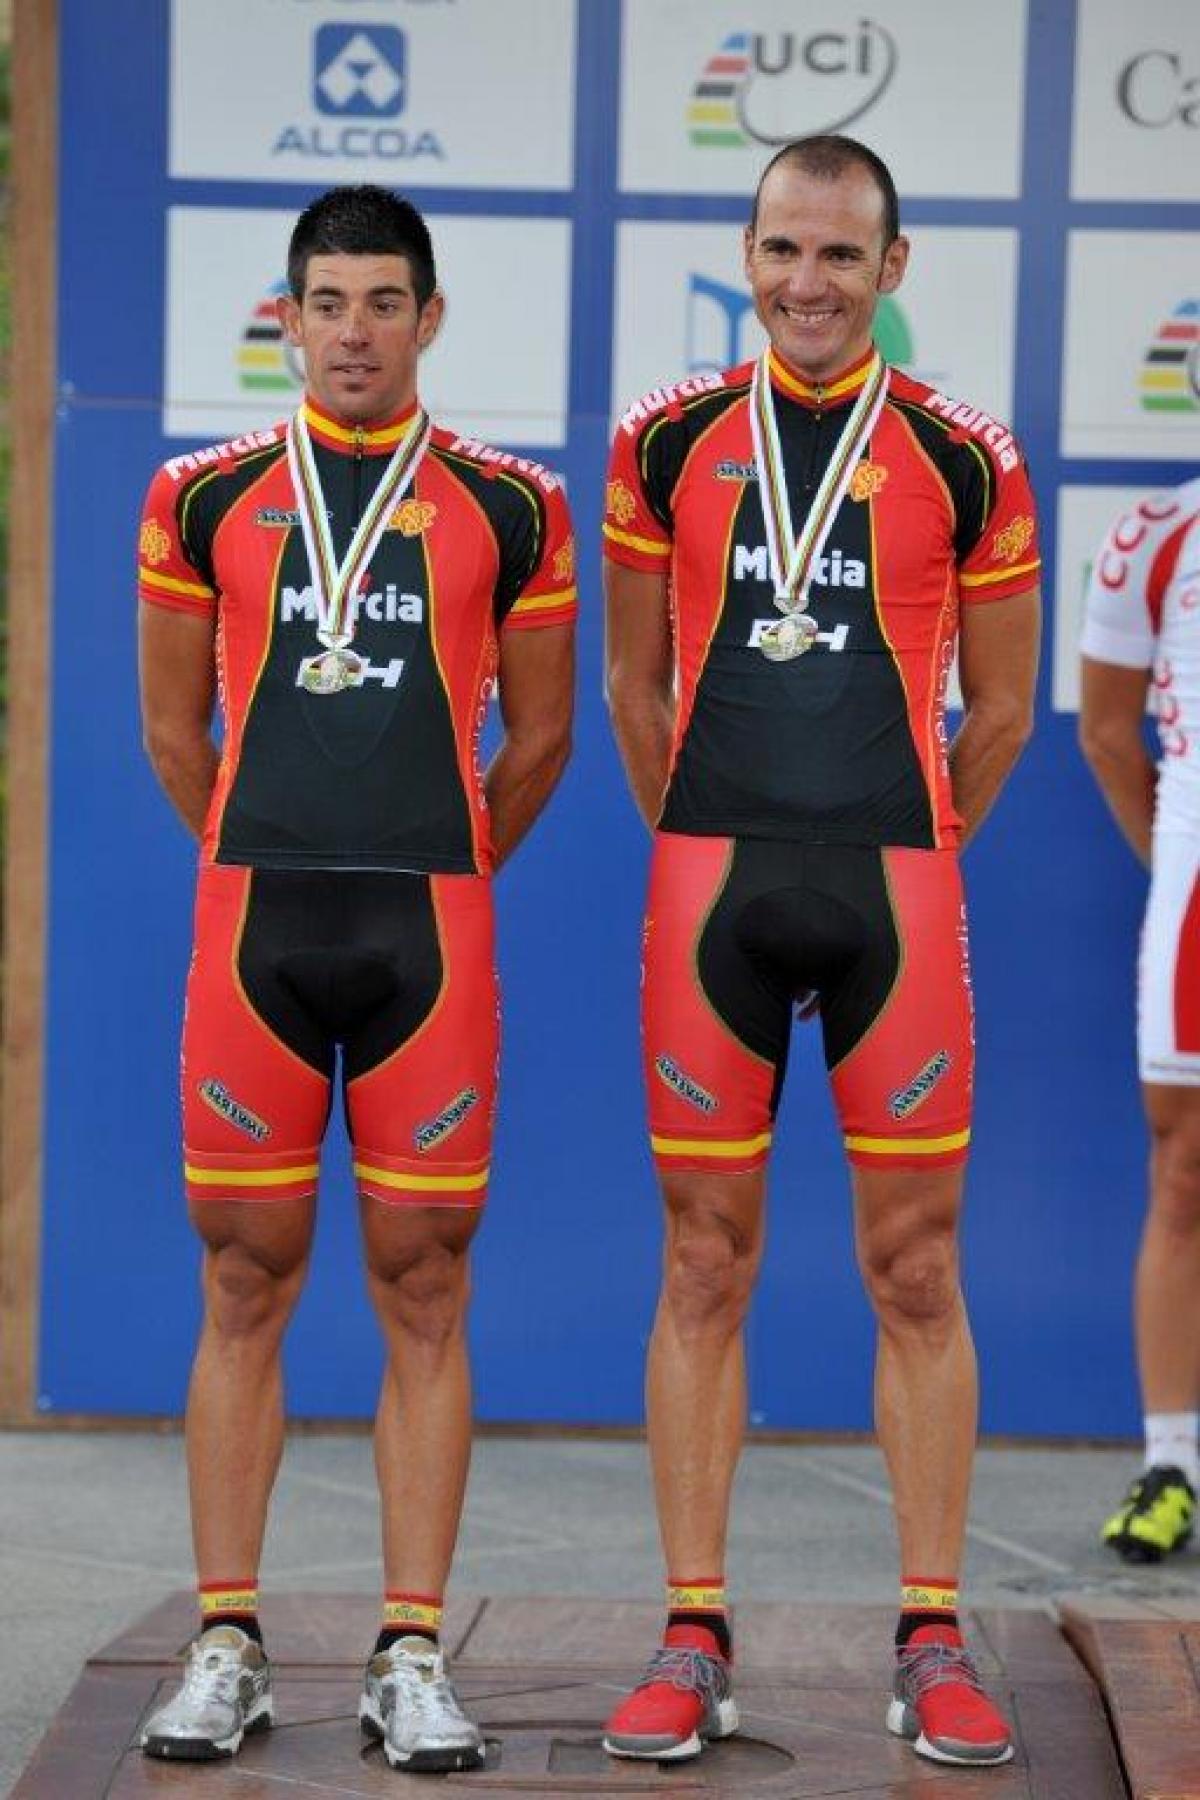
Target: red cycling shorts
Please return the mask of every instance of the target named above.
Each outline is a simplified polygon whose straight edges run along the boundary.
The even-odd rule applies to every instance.
[[[643,985],[643,1048],[653,1152],[661,1173],[676,1169],[742,1172],[760,1167],[768,1157],[797,1001],[816,995],[833,1096],[850,1162],[870,1168],[926,1168],[962,1163],[969,1145],[973,1063],[973,1021],[965,913],[954,851],[826,845],[658,833],[655,841],[645,927]]]
[[[182,1089],[186,1184],[189,1199],[263,1201],[299,1198],[314,1192],[340,1049],[345,1109],[359,1189],[385,1202],[477,1208],[486,1198],[499,1050],[498,998],[490,882],[478,875],[258,869],[209,864],[201,869],[183,1038]]]

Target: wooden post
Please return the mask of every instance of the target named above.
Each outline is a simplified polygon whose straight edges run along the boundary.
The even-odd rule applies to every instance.
[[[11,271],[14,319],[10,416],[13,451],[10,518],[7,828],[4,906],[3,1096],[0,1106],[0,1422],[29,1423],[36,1417],[38,1301],[41,1210],[48,744],[51,530],[55,368],[57,167],[57,0],[18,0],[13,10]]]

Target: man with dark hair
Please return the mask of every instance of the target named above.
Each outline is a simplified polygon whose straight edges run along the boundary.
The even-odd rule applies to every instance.
[[[865,145],[826,137],[789,144],[765,173],[744,242],[746,277],[770,345],[756,362],[655,390],[624,413],[613,446],[606,500],[609,705],[631,788],[654,838],[644,945],[644,1054],[652,1143],[667,1210],[664,1280],[646,1368],[648,1427],[668,1583],[664,1646],[606,1728],[612,1754],[658,1759],[689,1756],[736,1728],[724,1567],[730,1497],[747,1408],[742,1327],[763,1249],[765,1176],[794,1010],[817,1011],[852,1178],[859,1266],[879,1324],[875,1417],[893,1488],[902,1563],[895,1691],[886,1723],[930,1759],[979,1765],[1010,1757],[1009,1731],[983,1691],[959,1631],[957,1589],[976,1424],[976,1365],[957,1272],[957,1229],[970,1121],[974,1037],[958,849],[990,809],[1031,725],[1039,620],[1035,512],[1022,458],[1005,426],[886,366],[871,341],[875,302],[902,282],[910,246],[897,232],[892,177]],[[942,709],[956,641],[966,717],[947,745]]]
[[[359,1716],[397,1768],[444,1770],[479,1766],[484,1740],[459,1707],[438,1646],[440,1614],[465,1491],[471,1423],[465,1327],[469,1250],[487,1190],[498,1046],[490,877],[542,811],[568,757],[573,684],[574,550],[562,487],[545,469],[435,427],[417,399],[418,362],[443,317],[428,231],[417,210],[388,192],[365,186],[323,194],[297,222],[279,318],[306,364],[306,397],[288,423],[167,462],[149,486],[139,545],[141,680],[146,747],[168,797],[201,846],[195,946],[188,982],[182,1070],[186,1184],[191,1218],[204,1246],[204,1318],[187,1404],[187,1452],[202,1622],[180,1691],[146,1723],[141,1742],[150,1756],[201,1760],[237,1752],[245,1731],[272,1722],[273,1702],[258,1616],[257,1578],[270,1494],[284,1440],[280,1345],[305,1277],[313,1235],[319,1154],[340,1053],[370,1292],[388,1352],[375,1429],[385,1573],[382,1629],[368,1662]],[[504,739],[485,771],[477,763],[480,725],[497,682]],[[225,719],[219,754],[209,730],[218,691]]]

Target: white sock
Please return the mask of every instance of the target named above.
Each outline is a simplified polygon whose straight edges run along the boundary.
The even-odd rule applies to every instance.
[[[1145,1415],[1145,1460],[1147,1468],[1155,1466],[1174,1466],[1181,1469],[1195,1490],[1200,1487],[1200,1415],[1196,1411],[1175,1413],[1149,1413]]]

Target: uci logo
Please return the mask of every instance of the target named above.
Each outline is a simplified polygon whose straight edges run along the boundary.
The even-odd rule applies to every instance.
[[[897,44],[883,25],[862,18],[854,29],[815,30],[805,36],[792,32],[768,33],[741,31],[730,34],[707,63],[693,90],[688,109],[689,134],[696,145],[783,144],[796,137],[796,119],[803,118],[810,132],[838,132],[869,110],[889,86],[898,65]]]

